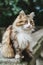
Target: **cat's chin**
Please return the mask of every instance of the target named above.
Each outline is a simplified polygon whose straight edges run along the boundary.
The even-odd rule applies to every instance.
[[[27,31],[31,31],[32,32],[36,30],[33,28],[27,28],[23,30]]]
[[[34,30],[36,29],[32,29],[32,32],[36,31]]]
[[[23,29],[24,32],[27,32],[32,33],[33,30],[31,29]]]

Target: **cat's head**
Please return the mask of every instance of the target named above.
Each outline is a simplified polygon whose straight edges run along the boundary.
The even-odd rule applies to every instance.
[[[20,31],[25,31],[23,30],[28,31],[32,31],[33,30],[35,26],[33,18],[34,16],[34,12],[33,12],[28,15],[25,14],[24,11],[21,11],[17,17],[13,24],[13,29],[14,29],[19,32]]]

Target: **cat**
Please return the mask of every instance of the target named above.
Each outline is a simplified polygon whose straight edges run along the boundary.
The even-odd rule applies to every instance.
[[[13,41],[13,45],[15,48],[17,52],[16,58],[21,56],[18,55],[18,52],[19,54],[21,50],[21,53],[24,49],[29,50],[30,50],[29,46],[30,48],[30,42],[32,39],[31,34],[35,27],[34,20],[33,21],[34,13],[35,12],[33,12],[28,15],[25,14],[24,11],[21,11],[12,25],[12,36],[11,37]],[[14,39],[16,33],[16,43]],[[20,50],[19,51],[19,49],[20,49]]]
[[[21,58],[25,56],[22,56],[22,52],[23,50],[26,50],[26,52],[29,54],[30,51],[32,51],[32,49],[30,49],[30,43],[32,39],[31,34],[35,27],[34,20],[33,20],[33,17],[34,17],[34,12],[31,12],[29,15],[27,15],[24,13],[24,11],[21,11],[11,26],[12,29],[11,29],[8,27],[10,29],[6,30],[6,32],[4,34],[2,39],[2,44],[4,44],[5,46],[4,45],[2,51],[5,51],[3,52],[3,56],[6,56],[6,57],[15,57],[15,58]],[[10,42],[8,43],[9,40],[11,39],[12,40],[12,43],[11,43]],[[10,34],[9,34],[9,30],[10,30]],[[6,51],[7,48],[9,49]],[[7,51],[10,50],[10,52]],[[16,51],[16,54],[15,54],[15,51]],[[8,39],[8,41],[6,41]],[[13,45],[13,47],[11,47]],[[16,50],[14,51],[14,49]],[[5,47],[8,46],[8,47]],[[9,38],[9,37],[11,37]],[[10,45],[10,44],[12,44]],[[9,47],[9,46],[11,46]],[[6,52],[4,53],[4,52]],[[6,54],[8,54],[6,55]],[[5,39],[4,39],[5,38]],[[32,44],[32,43],[31,43]],[[12,51],[13,50],[13,51]],[[14,52],[13,51],[14,51]],[[10,54],[11,54],[11,55]],[[31,54],[30,55],[31,55]]]

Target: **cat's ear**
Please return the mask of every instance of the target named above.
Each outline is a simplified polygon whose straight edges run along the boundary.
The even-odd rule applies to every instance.
[[[34,12],[31,12],[28,16],[32,18],[34,18],[35,14]]]
[[[25,13],[22,9],[19,14],[24,15],[25,15]]]
[[[22,10],[21,10],[19,14],[19,17],[22,18],[22,16],[26,16],[25,12]]]

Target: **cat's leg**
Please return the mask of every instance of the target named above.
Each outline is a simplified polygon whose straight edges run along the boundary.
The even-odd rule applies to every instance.
[[[24,58],[24,56],[22,54],[22,50],[21,49],[17,49],[16,52],[15,58],[18,59],[16,58],[21,59],[19,58]]]
[[[33,56],[32,51],[32,48],[31,50],[29,44],[26,48],[26,51],[32,59]]]
[[[18,59],[22,56],[20,56],[21,51],[18,49],[16,49],[16,53],[15,58]]]
[[[20,48],[19,49],[19,45],[15,34],[14,39],[12,37],[13,41],[12,39],[13,45],[14,50],[15,48],[15,57],[16,59],[20,59],[22,56],[21,52],[22,52]]]
[[[19,58],[20,60],[21,56],[21,50],[20,49],[16,49],[16,53],[15,57],[16,59]]]

